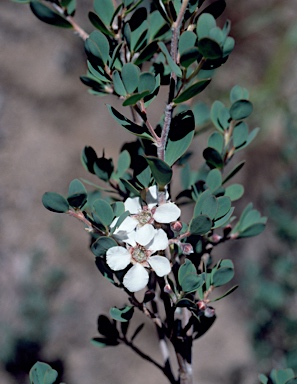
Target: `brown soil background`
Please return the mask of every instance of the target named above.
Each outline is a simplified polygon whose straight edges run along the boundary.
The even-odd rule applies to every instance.
[[[98,313],[107,313],[111,305],[123,305],[127,297],[102,279],[94,264],[93,257],[88,248],[88,235],[82,229],[81,224],[69,218],[46,211],[41,204],[41,196],[46,190],[66,193],[69,182],[75,178],[87,178],[94,181],[83,168],[80,162],[80,152],[85,145],[91,145],[99,152],[104,148],[108,157],[116,157],[123,141],[132,139],[107,114],[105,103],[120,104],[113,98],[97,98],[88,94],[86,88],[78,79],[85,71],[85,60],[82,42],[69,31],[52,27],[42,23],[33,16],[28,6],[0,0],[0,118],[1,210],[0,287],[1,291],[0,332],[2,355],[9,344],[9,338],[13,332],[26,333],[27,329],[20,314],[20,308],[26,299],[27,290],[23,288],[36,282],[42,284],[42,275],[54,268],[62,269],[67,277],[58,292],[47,303],[48,316],[43,357],[49,361],[60,358],[65,362],[64,381],[68,384],[97,384],[101,383],[122,384],[149,384],[166,382],[162,374],[125,347],[98,349],[90,344],[90,339],[97,335],[96,324]],[[287,1],[249,2],[232,0],[228,2],[227,16],[234,24],[235,28],[232,34],[239,42],[234,54],[220,71],[214,82],[213,95],[225,92],[238,83],[249,88],[257,100],[256,91],[276,53],[287,25],[296,21],[296,3]],[[245,384],[257,382],[257,370],[248,337],[244,303],[240,289],[230,297],[216,304],[218,318],[212,330],[195,343],[193,364],[195,383],[206,384],[240,383]],[[274,174],[278,169],[278,149],[281,142],[283,125],[282,115],[269,108],[271,94],[265,101],[261,99],[255,106],[254,122],[263,126],[261,140],[243,156],[249,160],[240,180],[246,187],[246,201],[253,201],[258,209],[263,209],[262,191],[264,183],[274,183]],[[230,257],[235,261],[239,272],[244,268],[244,263],[254,262],[272,240],[269,230],[258,238],[242,241],[230,246],[222,246],[217,253],[219,258]],[[287,97],[293,94],[296,83],[296,68],[291,64],[285,63],[290,75],[282,75],[281,89]],[[155,344],[157,340],[152,325],[147,323],[145,330],[139,338],[139,344],[156,356]],[[91,1],[79,0],[77,18],[88,31],[92,30],[85,16],[92,6]],[[0,384],[26,383],[25,379],[15,379],[2,368],[0,374]],[[261,29],[256,22],[274,9],[274,15]],[[35,254],[41,254],[37,268],[32,262]],[[163,106],[155,106],[154,114],[160,114]]]

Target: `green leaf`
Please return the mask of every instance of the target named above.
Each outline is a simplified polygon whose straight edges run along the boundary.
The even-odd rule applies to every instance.
[[[200,215],[193,218],[190,223],[189,230],[191,234],[196,235],[203,235],[207,233],[211,229],[212,225],[212,221],[208,216],[204,215]]]
[[[195,125],[198,126],[203,125],[209,121],[210,117],[210,108],[203,102],[198,102],[196,103],[195,103],[192,109],[195,119]]]
[[[122,322],[126,322],[130,320],[132,318],[134,311],[134,307],[132,306],[126,306],[126,307],[119,309],[116,307],[112,307],[110,310],[110,315],[114,320]]]
[[[156,82],[155,76],[152,73],[148,72],[142,72],[139,78],[138,92],[150,91],[148,92],[151,93],[155,90]]]
[[[93,174],[94,174],[94,165],[96,161],[97,157],[97,155],[95,151],[92,147],[88,146],[86,146],[83,150],[81,156],[81,160],[83,165],[86,170]]]
[[[217,189],[221,187],[222,183],[222,177],[221,172],[217,169],[212,169],[208,174],[206,178],[206,183],[207,185],[211,191],[211,192],[215,192]]]
[[[102,348],[109,346],[114,346],[119,345],[119,342],[117,340],[113,339],[111,339],[103,337],[96,337],[91,340],[91,344],[97,347]]]
[[[180,55],[181,55],[186,51],[189,49],[193,48],[195,45],[197,37],[195,33],[192,31],[186,31],[182,33],[179,39],[178,47]]]
[[[48,24],[64,28],[73,28],[72,26],[64,17],[57,13],[52,10],[40,2],[38,1],[30,1],[30,7],[34,15],[40,20]]]
[[[107,106],[109,111],[111,115],[119,124],[130,132],[135,135],[143,138],[152,140],[152,138],[149,134],[146,128],[147,127],[142,127],[136,124],[124,116],[114,108],[112,106],[108,105]]]
[[[93,244],[92,243],[91,250],[96,257],[101,257],[105,255],[107,250],[112,247],[114,247],[118,245],[116,241],[110,237],[105,236],[101,236],[103,237],[99,237]]]
[[[235,102],[243,99],[244,100],[248,100],[249,98],[249,93],[247,89],[242,87],[238,85],[236,85],[231,89],[230,94],[230,100],[232,104],[235,103]]]
[[[107,202],[102,199],[98,199],[94,201],[93,206],[94,210],[99,218],[101,222],[104,226],[109,226],[113,220],[114,216],[114,215],[113,211],[111,207]]]
[[[34,364],[34,365],[31,369],[29,374],[30,384],[54,384],[58,376],[58,372],[50,367],[50,365],[40,362],[38,362]]]
[[[201,54],[207,59],[218,59],[222,57],[223,53],[221,48],[219,44],[214,40],[207,37],[198,40],[198,49]]]
[[[122,105],[125,106],[135,105],[137,102],[145,98],[149,93],[148,91],[144,91],[146,92],[138,93],[134,94],[127,98],[126,99],[123,103]]]
[[[84,186],[80,180],[76,179],[72,181],[71,182],[69,186],[67,201],[72,207],[79,208],[83,207],[87,201],[87,192]]]
[[[241,161],[240,163],[236,165],[224,179],[222,183],[223,184],[224,184],[229,180],[236,174],[238,173],[240,169],[244,166],[245,162],[246,161]]]
[[[217,220],[221,218],[227,214],[231,208],[231,200],[229,197],[225,196],[221,196],[217,198],[218,206],[217,212],[216,213],[215,220]]]
[[[171,69],[171,71],[175,73],[177,76],[178,77],[182,77],[182,72],[178,65],[174,62],[164,43],[162,42],[158,42],[158,45],[162,52],[165,56],[168,64]]]
[[[213,168],[217,168],[221,169],[223,167],[224,163],[220,153],[213,148],[209,147],[207,147],[203,152],[203,156],[205,159],[208,165]]]
[[[222,295],[219,297],[215,299],[211,300],[211,302],[213,302],[221,300],[221,299],[226,297],[235,291],[238,287],[238,285],[235,285]]]
[[[200,53],[197,47],[193,47],[186,50],[181,54],[180,59],[180,65],[186,68],[187,68],[198,59],[201,57]]]
[[[103,156],[99,158],[96,159],[94,166],[94,172],[101,180],[105,181],[109,181],[110,178],[114,169],[113,162],[111,158],[109,159],[105,158],[104,153]]]
[[[47,192],[43,195],[42,200],[42,202],[45,208],[53,212],[60,213],[64,213],[68,211],[70,207],[69,208],[69,204],[65,198],[59,194],[54,192]]]
[[[170,183],[172,176],[172,170],[171,168],[167,163],[160,159],[156,157],[152,156],[145,156],[146,161],[147,161],[150,168],[153,176],[160,189],[163,190],[164,187]]]
[[[228,213],[227,213],[219,219],[215,220],[214,224],[212,228],[213,229],[219,228],[225,226],[229,221],[233,213],[234,209],[235,208],[231,208]]]
[[[212,278],[212,284],[216,287],[222,286],[223,285],[227,283],[233,278],[234,274],[234,268],[233,263],[231,260],[227,259],[221,261],[216,268],[213,269],[211,274]]]
[[[225,115],[226,115],[226,109],[229,114],[229,112],[228,110],[223,103],[217,100],[212,104],[210,115],[212,121],[215,126],[219,131],[223,132],[225,128],[225,121],[227,119],[222,117]],[[229,123],[227,126],[228,127]]]
[[[149,165],[147,165],[147,166],[137,173],[137,174],[135,173],[137,179],[141,184],[143,187],[148,188],[150,184],[151,178],[151,171]]]
[[[130,166],[131,162],[131,158],[129,152],[126,150],[125,150],[120,153],[117,164],[117,175],[118,177],[122,177],[128,169]]]
[[[203,37],[208,37],[211,29],[215,27],[216,27],[216,21],[214,17],[210,14],[208,13],[205,13],[201,14],[198,20],[197,27],[197,31],[198,39],[205,38]]]
[[[190,145],[194,136],[195,126],[194,116],[191,110],[187,110],[180,113],[173,118],[171,124],[169,132],[168,140],[165,153],[165,159],[166,163],[172,166],[186,151]]]
[[[242,149],[248,146],[254,139],[257,135],[260,129],[261,128],[256,128],[252,130],[248,136],[248,137],[245,144],[240,147],[240,149]]]
[[[262,374],[261,373],[258,377],[261,383],[262,384],[268,384],[269,382],[268,377]]]
[[[201,210],[201,214],[208,216],[210,219],[214,219],[214,218],[216,215],[218,207],[218,203],[216,197],[212,195],[211,195],[207,197],[203,203]]]
[[[295,377],[294,371],[290,368],[286,368],[288,369],[278,369],[280,370],[273,369],[270,374],[270,378],[273,380],[273,384],[286,384],[287,382]]]
[[[126,179],[120,178],[121,183],[122,183],[127,190],[130,191],[131,194],[135,196],[140,196],[140,192],[128,181]]]
[[[230,115],[233,120],[241,120],[248,117],[252,112],[253,110],[253,106],[251,102],[247,100],[239,100],[232,104],[232,105],[229,112],[230,112]]]
[[[72,17],[75,13],[77,4],[76,5],[76,0],[62,0],[61,3],[62,6],[67,8],[67,12],[69,16],[70,14]]]
[[[256,236],[263,232],[265,228],[265,223],[256,223],[245,229],[239,232],[239,234],[238,238],[243,238]]]
[[[103,22],[96,13],[95,13],[91,11],[88,14],[89,19],[93,26],[98,29],[103,33],[112,37],[115,35],[107,28]]]
[[[195,217],[201,214],[202,208],[203,205],[206,199],[210,196],[211,196],[211,193],[209,189],[206,190],[200,194],[196,202],[193,215]]]
[[[244,193],[244,188],[242,185],[238,184],[233,184],[227,187],[226,186],[225,192],[225,196],[227,196],[232,200],[230,201],[235,201],[241,198]]]
[[[153,41],[147,45],[139,54],[139,56],[135,59],[134,63],[135,65],[139,65],[143,63],[144,62],[148,61],[151,59],[158,49],[158,46],[156,41]]]
[[[115,217],[119,217],[121,215],[125,212],[125,206],[123,202],[118,202],[120,201],[113,203],[112,202],[111,206],[113,210],[114,214]]]
[[[240,147],[247,141],[249,132],[248,127],[246,123],[241,121],[240,123],[235,126],[233,132],[232,136],[233,140],[233,144],[236,149]]]
[[[102,32],[98,31],[93,31],[89,36],[89,37],[86,41],[86,46],[94,56],[98,57],[102,60],[104,64],[106,64],[109,58],[109,50],[110,48],[108,40],[104,34]]]
[[[223,57],[229,56],[232,51],[233,51],[235,44],[235,40],[231,37],[228,36],[223,46]]]
[[[112,74],[114,88],[115,92],[120,96],[126,96],[127,94],[126,89],[123,83],[119,73],[116,69],[114,72],[113,70],[113,76]]]
[[[99,15],[101,20],[102,20],[105,25],[110,25],[115,10],[113,4],[112,0],[94,0],[94,8],[95,12]]]
[[[126,63],[123,67],[121,72],[122,80],[126,89],[128,94],[130,94],[134,92],[138,86],[139,82],[139,78],[140,72],[139,67],[131,63]]]
[[[197,82],[189,87],[184,91],[177,97],[172,101],[176,104],[178,104],[188,100],[192,98],[203,91],[208,85],[210,83],[211,79],[207,79],[205,80],[201,80]]]
[[[178,272],[178,280],[181,287],[184,292],[188,293],[196,291],[204,282],[204,278],[200,275],[198,275],[195,267],[193,263],[188,259],[186,259],[184,264],[181,265]]]
[[[211,136],[209,137],[208,142],[208,147],[214,148],[217,152],[222,153],[224,145],[224,138],[222,134],[218,132],[213,132]]]

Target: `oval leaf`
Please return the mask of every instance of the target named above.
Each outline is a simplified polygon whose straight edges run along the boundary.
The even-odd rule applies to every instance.
[[[69,209],[69,204],[65,198],[61,195],[57,193],[53,192],[47,192],[43,195],[42,200],[42,202],[45,208],[53,212],[60,213],[64,213],[68,211]]]
[[[37,18],[46,23],[52,25],[59,27],[66,28],[73,28],[71,24],[63,17],[46,6],[38,1],[31,1],[30,3],[30,7],[33,13]]]

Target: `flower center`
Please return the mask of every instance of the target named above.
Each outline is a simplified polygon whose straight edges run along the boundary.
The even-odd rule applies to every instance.
[[[132,252],[132,257],[136,262],[141,263],[147,260],[147,254],[146,250],[138,247],[135,247]]]
[[[140,225],[142,226],[150,222],[152,218],[150,211],[146,210],[142,210],[137,216],[137,219]]]

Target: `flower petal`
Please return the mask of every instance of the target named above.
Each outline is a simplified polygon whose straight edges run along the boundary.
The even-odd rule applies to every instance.
[[[149,188],[146,195],[146,202],[149,208],[151,209],[158,204],[158,192],[157,185],[156,185],[149,187]],[[169,197],[169,195],[167,189],[166,192],[166,201]]]
[[[139,213],[139,212],[142,208],[140,202],[140,198],[138,197],[134,197],[136,198],[127,198],[125,202],[124,201],[125,209],[125,210],[130,212],[130,214],[135,214]]]
[[[131,256],[129,252],[126,248],[120,246],[116,246],[108,249],[106,253],[106,261],[108,265],[112,270],[116,271],[121,270],[125,268],[129,265],[131,258]]]
[[[180,217],[181,211],[180,209],[175,203],[169,202],[157,207],[155,212],[153,216],[154,220],[155,220],[160,223],[170,223],[177,220]]]
[[[151,242],[156,232],[155,228],[150,224],[145,224],[145,225],[136,230],[135,238],[134,238],[137,243],[143,246],[145,246]]]
[[[157,255],[155,256],[149,257],[147,261],[154,270],[158,276],[162,277],[169,274],[171,270],[171,268],[169,260],[165,257]]]
[[[164,250],[167,248],[168,244],[168,238],[164,230],[162,229],[158,229],[153,239],[149,245],[147,247],[150,251],[155,252],[160,250]]]
[[[138,221],[135,219],[129,216],[124,219],[124,220],[120,225],[115,231],[114,234],[119,234],[120,232],[124,232],[128,233],[134,230],[138,224]],[[110,226],[112,228],[115,226],[119,218],[118,217],[114,219]]]
[[[131,292],[135,292],[140,290],[144,288],[147,284],[149,279],[149,275],[145,268],[141,265],[137,263],[125,274],[123,281],[124,286]]]

